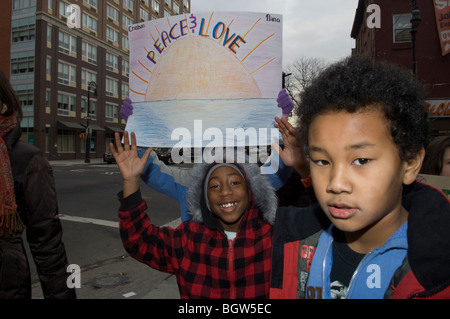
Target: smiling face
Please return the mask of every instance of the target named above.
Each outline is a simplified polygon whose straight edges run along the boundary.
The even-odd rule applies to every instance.
[[[234,168],[227,166],[221,166],[213,171],[208,181],[208,197],[211,210],[226,231],[238,232],[237,231],[248,204],[248,195],[246,183],[243,177]]]
[[[414,164],[418,164],[418,170],[421,164],[414,161],[405,161],[400,158],[399,151],[390,134],[388,122],[377,107],[375,110],[350,113],[343,111],[336,112],[332,111],[317,116],[312,122],[309,130],[310,162],[311,175],[315,193],[322,209],[334,225],[345,233],[349,246],[356,251],[366,253],[383,244],[407,219],[407,213],[401,204],[403,183],[410,184],[415,180],[418,171]]]

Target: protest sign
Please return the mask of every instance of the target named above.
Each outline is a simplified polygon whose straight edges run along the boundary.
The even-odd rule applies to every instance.
[[[130,97],[133,103],[133,114],[128,118],[126,130],[136,132],[138,146],[170,147],[174,146],[189,147],[198,147],[222,145],[235,145],[241,143],[248,145],[266,145],[271,143],[275,137],[272,130],[275,116],[281,116],[281,110],[277,106],[276,98],[281,89],[282,63],[282,16],[264,13],[232,12],[211,12],[209,13],[193,13],[167,17],[129,26],[130,56],[130,77],[129,81]]]

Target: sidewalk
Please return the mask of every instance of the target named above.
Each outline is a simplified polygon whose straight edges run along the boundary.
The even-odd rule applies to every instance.
[[[80,273],[81,288],[76,288],[77,299],[180,299],[180,296],[175,275],[170,274],[155,270],[127,255],[113,257],[81,268]],[[39,282],[32,283],[32,299],[43,299],[42,289]],[[181,223],[181,217],[164,225],[163,226],[175,228]]]
[[[90,159],[90,163],[85,163],[85,159],[79,159],[59,160],[53,160],[49,161],[50,165],[53,166],[61,166],[80,165],[97,165],[101,164],[108,165],[116,165],[115,163],[109,164],[103,161],[103,158],[92,158],[94,159]]]
[[[76,288],[77,299],[179,299],[180,297],[175,276],[155,270],[144,264],[139,262],[128,256],[120,256],[103,261],[96,264],[90,265],[86,268],[81,268],[80,280],[81,282],[81,288]],[[43,299],[42,289],[39,282],[32,284],[32,299]]]

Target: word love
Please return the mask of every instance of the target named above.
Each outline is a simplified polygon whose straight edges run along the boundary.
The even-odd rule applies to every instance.
[[[236,50],[240,45],[241,43],[245,44],[247,42],[239,35],[234,34],[236,33],[231,34],[229,27],[226,27],[224,22],[219,22],[213,27],[211,35],[207,34],[207,27],[205,27],[205,20],[203,17],[200,24],[199,35],[205,37],[211,37],[217,40],[221,39],[221,43],[224,47],[228,46],[229,50],[235,54],[236,54]]]

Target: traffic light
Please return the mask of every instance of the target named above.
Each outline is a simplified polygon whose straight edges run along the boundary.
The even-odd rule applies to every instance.
[[[85,132],[81,132],[83,133],[80,133],[79,137],[80,135],[80,139],[82,139],[86,140],[87,138],[87,136]]]

